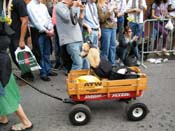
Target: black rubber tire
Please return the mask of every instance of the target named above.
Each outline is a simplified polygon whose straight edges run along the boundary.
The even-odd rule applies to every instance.
[[[71,110],[69,114],[69,118],[70,122],[74,125],[84,125],[88,123],[90,121],[91,117],[91,111],[89,107],[85,105],[81,104],[76,104],[78,105],[74,105]],[[80,120],[77,120],[78,119]]]
[[[148,112],[148,110],[147,106],[143,103],[134,103],[132,104],[133,103],[129,104],[126,111],[128,120],[133,121],[139,121],[145,118]]]

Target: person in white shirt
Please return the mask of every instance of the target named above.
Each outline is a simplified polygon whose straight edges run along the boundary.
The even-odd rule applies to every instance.
[[[131,35],[136,36],[139,38],[142,30],[143,28],[144,11],[145,10],[147,10],[147,6],[145,0],[129,0],[127,4],[126,11],[127,14],[128,12],[128,16],[129,26],[131,27],[133,34]],[[138,50],[138,42],[137,44],[137,48],[135,48],[134,53],[136,55],[137,59],[140,59],[140,56]]]
[[[38,47],[40,51],[40,59],[39,63],[41,67],[40,74],[40,78],[44,81],[50,81],[49,75],[50,76],[56,76],[57,74],[51,70],[50,53],[51,55],[51,42],[50,37],[53,36],[54,32],[52,21],[46,6],[40,2],[42,1],[40,0],[30,0],[32,1],[27,4],[28,17],[29,16],[30,27],[34,28],[37,33],[36,34],[38,35],[36,41],[38,45]]]
[[[168,9],[169,15],[173,18],[174,22],[174,26],[173,39],[173,49],[174,51],[175,49],[175,0],[168,0]],[[173,53],[173,55],[175,55],[175,50]]]

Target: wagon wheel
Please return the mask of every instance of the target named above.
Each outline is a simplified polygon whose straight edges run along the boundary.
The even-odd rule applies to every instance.
[[[147,106],[143,103],[130,103],[128,106],[126,111],[128,120],[135,121],[139,121],[145,118],[148,112],[149,112]]]
[[[91,112],[89,107],[85,105],[81,104],[76,104],[78,105],[73,106],[69,114],[69,118],[70,122],[74,125],[84,125],[86,124],[90,121],[91,117]]]

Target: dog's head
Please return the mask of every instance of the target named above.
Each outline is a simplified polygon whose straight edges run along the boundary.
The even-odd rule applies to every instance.
[[[91,48],[89,42],[88,44],[87,42],[82,45],[82,50],[80,54],[80,56],[84,58],[85,57],[88,55],[90,48]]]
[[[88,52],[87,58],[91,67],[96,68],[99,66],[100,62],[100,52],[98,48],[93,48],[95,47],[91,48],[90,47],[89,54]]]
[[[99,48],[96,47],[92,45],[93,44],[89,41],[85,43],[84,43],[82,47],[82,51],[80,55],[80,56],[84,58],[84,57],[88,57],[87,58],[91,67],[96,68],[100,63],[100,53]]]

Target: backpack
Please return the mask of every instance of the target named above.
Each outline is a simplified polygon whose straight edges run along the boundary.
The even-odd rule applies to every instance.
[[[136,79],[140,77],[138,73],[130,68],[126,66],[120,66],[122,67],[113,68],[111,72],[110,71],[109,80],[113,80],[128,79]]]

